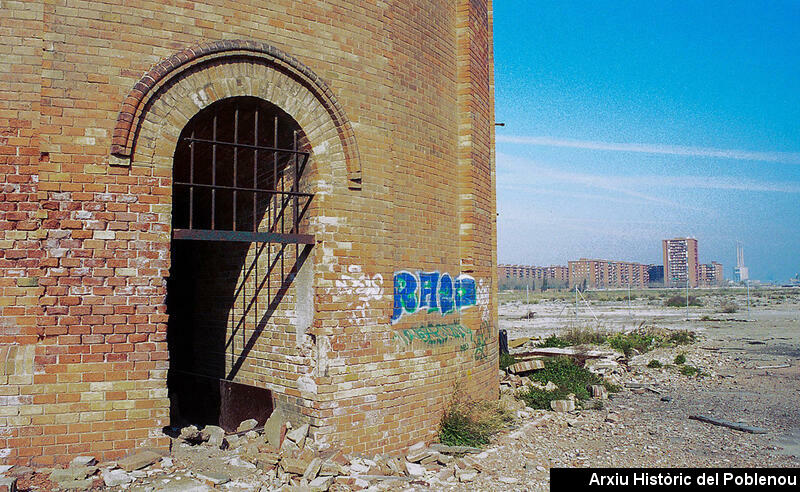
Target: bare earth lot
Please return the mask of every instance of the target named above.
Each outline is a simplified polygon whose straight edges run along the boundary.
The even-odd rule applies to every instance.
[[[800,296],[773,291],[758,297],[751,291],[751,309],[748,317],[744,293],[722,295],[711,292],[701,296],[704,307],[690,307],[688,322],[685,308],[663,308],[663,299],[636,299],[628,310],[627,292],[614,293],[625,300],[590,301],[588,308],[581,300],[578,323],[613,331],[631,329],[643,322],[667,328],[695,330],[702,337],[699,343],[678,348],[660,349],[633,357],[625,382],[644,383],[662,392],[636,394],[628,389],[616,394],[601,410],[585,410],[569,415],[540,411],[516,432],[499,438],[487,457],[488,468],[497,470],[497,478],[482,473],[474,485],[479,489],[489,489],[502,476],[521,479],[502,488],[509,490],[535,490],[548,488],[547,468],[568,466],[673,467],[799,467],[800,462]],[[524,304],[525,293],[500,297],[522,299],[501,305],[501,327],[508,330],[510,340],[523,336],[547,336],[574,322],[574,298]],[[654,358],[667,365],[680,352],[686,352],[688,362],[707,374],[700,378],[682,376],[675,368],[652,369],[645,366]],[[687,416],[699,414],[767,429],[766,435],[750,434],[691,420]],[[739,311],[727,314],[718,311],[723,301],[738,303]],[[618,415],[617,423],[607,422],[607,414]],[[519,318],[531,311],[536,313],[533,320]],[[758,367],[786,365],[791,366],[764,370]]]
[[[537,293],[527,304],[525,292],[500,294],[500,327],[507,330],[509,340],[532,337],[528,344],[511,351],[529,351],[535,342],[552,334],[562,334],[571,326],[614,332],[630,330],[642,325],[693,330],[700,335],[698,343],[671,348],[661,348],[623,360],[618,381],[623,388],[598,409],[559,413],[542,410],[526,410],[510,429],[494,437],[484,452],[444,464],[420,467],[420,474],[402,479],[370,478],[377,458],[353,457],[344,475],[330,486],[330,490],[548,490],[550,467],[800,467],[800,290],[775,289],[752,292],[749,315],[744,291],[694,291],[704,306],[687,309],[663,307],[665,298],[682,292],[635,291],[629,306],[626,292],[588,292],[579,307],[576,319],[574,293]],[[276,479],[274,471],[267,474],[246,460],[241,448],[223,451],[203,446],[192,446],[176,441],[171,456],[130,475],[131,482],[104,490],[170,491],[247,490],[308,490],[302,482]],[[766,429],[766,434],[751,434],[688,419],[689,415],[703,415]],[[55,485],[45,479],[47,471],[20,479],[20,490],[49,490]],[[673,362],[678,353],[686,354],[687,363],[700,369],[702,377],[683,376]],[[646,367],[651,360],[659,360],[665,368],[657,369]],[[739,306],[735,312],[722,313],[725,304]],[[95,478],[92,487],[102,489],[102,480]]]

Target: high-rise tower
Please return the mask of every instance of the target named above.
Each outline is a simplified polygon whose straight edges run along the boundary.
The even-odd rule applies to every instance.
[[[662,240],[664,268],[664,281],[666,286],[685,286],[688,281],[690,287],[698,287],[698,249],[697,240],[693,238],[674,238]]]

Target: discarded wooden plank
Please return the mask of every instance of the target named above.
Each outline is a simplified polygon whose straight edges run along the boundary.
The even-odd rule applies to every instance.
[[[524,338],[520,338],[514,339],[509,341],[509,348],[517,348],[525,344],[531,340],[531,338],[529,337],[522,337]]]
[[[479,448],[464,446],[450,446],[436,443],[429,446],[429,449],[440,453],[447,454],[477,454],[483,452],[483,450]]]
[[[787,363],[787,364],[772,365],[762,366],[757,366],[756,369],[769,369],[786,368],[790,367],[793,365]]]
[[[696,420],[714,425],[726,427],[753,434],[764,434],[767,432],[764,428],[754,427],[739,423],[735,423],[720,419],[699,415],[690,415],[689,419]]]
[[[539,356],[579,356],[585,358],[602,358],[606,357],[611,358],[616,358],[618,354],[611,352],[592,350],[584,351],[568,347],[566,348],[539,348],[517,354],[512,354],[516,357]]]
[[[645,386],[644,389],[645,389],[656,394],[662,394],[662,391],[658,389],[651,386]]]
[[[518,374],[544,369],[544,362],[540,360],[528,360],[526,361],[518,362],[508,367],[509,371],[514,374]]]

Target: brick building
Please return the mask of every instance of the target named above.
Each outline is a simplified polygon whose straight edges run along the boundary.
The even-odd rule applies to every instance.
[[[674,238],[662,240],[662,244],[664,268],[664,282],[666,287],[683,287],[687,285],[694,287],[698,287],[698,244],[696,238]]]
[[[709,264],[698,264],[698,282],[700,286],[707,287],[713,287],[722,286],[724,282],[724,274],[723,265],[715,261]]]
[[[531,285],[535,284],[540,285],[542,281],[547,281],[548,285],[555,286],[566,286],[568,279],[568,268],[565,266],[553,265],[545,267],[525,265],[520,265],[500,264],[498,267],[498,277],[501,282],[505,280],[527,282]]]
[[[585,283],[586,287],[591,288],[625,287],[646,288],[649,282],[648,266],[639,263],[603,260],[595,260],[583,258],[582,259],[568,262],[569,274],[569,286],[581,285]]]
[[[274,406],[296,422],[307,422],[316,441],[352,452],[386,453],[432,437],[457,382],[476,398],[497,398],[493,73],[491,0],[358,2],[281,0],[96,2],[27,0],[2,2],[0,110],[0,245],[0,454],[10,462],[45,466],[85,452],[110,460],[141,444],[166,445],[162,426],[185,422],[230,424],[249,414],[263,421]]]

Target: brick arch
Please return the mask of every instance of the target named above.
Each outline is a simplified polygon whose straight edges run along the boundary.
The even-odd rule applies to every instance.
[[[225,40],[212,43],[205,43],[185,49],[163,60],[147,72],[135,85],[124,101],[114,130],[110,152],[118,161],[127,164],[132,160],[143,135],[143,125],[154,99],[168,86],[175,86],[174,82],[189,73],[196,73],[204,67],[211,68],[225,61],[233,62],[238,61],[249,67],[254,64],[271,69],[270,80],[278,73],[288,80],[280,80],[280,84],[292,87],[296,95],[310,96],[314,98],[302,97],[306,104],[311,105],[318,114],[320,108],[336,132],[338,143],[331,142],[333,152],[340,151],[344,160],[349,189],[361,189],[361,163],[353,128],[344,111],[327,85],[309,68],[295,58],[266,43],[246,40]],[[236,74],[227,74],[239,79],[239,87],[246,70]],[[214,101],[199,99],[201,104],[196,104],[200,109]],[[290,112],[303,128],[307,128],[300,119]],[[240,95],[262,96],[258,94],[240,93],[227,96]],[[317,121],[312,127],[324,126],[324,121]],[[220,94],[205,92],[209,97]],[[280,106],[286,111],[283,105],[275,101],[270,101]]]

